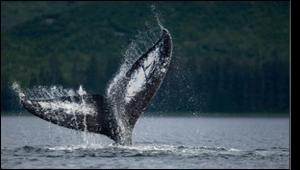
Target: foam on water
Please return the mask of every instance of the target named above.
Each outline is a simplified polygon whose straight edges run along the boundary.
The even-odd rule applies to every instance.
[[[28,149],[32,150],[33,152],[43,150],[45,153],[49,151],[56,151],[54,152],[62,151],[66,151],[77,154],[81,155],[83,154],[87,157],[91,156],[85,153],[91,153],[95,156],[100,157],[105,157],[110,156],[117,157],[115,156],[124,157],[135,157],[139,156],[141,157],[164,156],[169,156],[190,157],[198,157],[203,159],[207,159],[212,158],[217,159],[221,158],[226,159],[238,159],[242,158],[247,159],[271,159],[280,155],[288,155],[287,151],[280,150],[276,151],[272,150],[267,150],[263,152],[258,152],[255,150],[242,150],[234,148],[215,147],[199,146],[168,145],[162,144],[138,144],[130,146],[115,145],[109,144],[110,145],[93,144],[87,145],[82,144],[78,145],[72,145],[49,147],[30,147],[26,146],[18,149],[19,150],[26,150],[28,153]]]
[[[16,167],[30,168],[39,166],[51,168],[56,168],[60,167],[69,168],[76,166],[78,168],[98,168],[104,165],[108,168],[122,168],[120,167],[135,168],[139,167],[148,168],[155,168],[159,167],[172,168],[212,168],[238,168],[242,167],[253,168],[286,168],[288,167],[286,163],[276,163],[281,161],[288,156],[288,152],[279,150],[268,150],[263,153],[258,153],[254,150],[242,150],[231,152],[236,148],[210,147],[196,147],[177,145],[158,145],[139,144],[135,146],[118,146],[110,145],[106,146],[100,145],[78,145],[56,146],[25,146],[17,148],[1,148],[1,152],[4,156],[8,154],[13,155],[14,159],[2,159],[3,167],[9,168]],[[55,162],[55,164],[48,164],[49,158],[51,158],[51,162]],[[22,165],[17,164],[21,161]]]

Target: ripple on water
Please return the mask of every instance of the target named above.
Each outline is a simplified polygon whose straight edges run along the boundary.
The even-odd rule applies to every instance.
[[[281,155],[288,155],[288,148],[271,148],[271,150],[258,148],[253,150],[243,150],[234,148],[214,147],[198,146],[200,147],[178,145],[180,146],[173,145],[143,144],[139,144],[130,146],[112,145],[95,145],[71,145],[50,147],[46,146],[25,146],[11,150],[5,148],[1,148],[2,152],[12,152],[16,156],[24,156],[29,154],[44,155],[48,157],[63,157],[64,155],[71,154],[74,156],[83,157],[140,157],[163,156],[180,156],[209,158],[210,157],[219,157],[228,158],[232,157],[255,158],[269,157]]]
[[[17,166],[21,164],[27,164],[31,162],[35,164],[44,162],[48,160],[61,162],[62,163],[66,163],[62,160],[74,161],[75,165],[77,160],[85,159],[85,161],[96,159],[97,160],[104,160],[108,159],[111,161],[117,161],[123,165],[125,165],[127,159],[133,159],[136,161],[152,159],[169,160],[184,160],[189,161],[194,160],[195,162],[200,161],[211,161],[215,160],[234,161],[243,161],[247,160],[254,161],[260,161],[265,160],[270,161],[283,159],[289,155],[288,148],[276,148],[264,149],[258,148],[251,150],[245,150],[234,148],[217,147],[197,146],[172,145],[158,144],[141,144],[131,145],[133,146],[107,145],[100,145],[95,144],[83,145],[48,146],[25,146],[12,149],[6,148],[1,148],[1,154],[13,155],[13,158],[8,160],[2,158],[0,163],[4,163],[3,167],[8,163]],[[101,164],[109,166],[109,162],[103,162]],[[92,167],[96,165],[88,165]]]

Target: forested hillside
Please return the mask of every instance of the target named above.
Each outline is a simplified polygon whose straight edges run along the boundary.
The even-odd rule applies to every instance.
[[[174,48],[172,64],[166,78],[149,109],[154,111],[182,112],[187,111],[210,112],[289,112],[289,50],[290,46],[289,31],[289,2],[154,2],[46,2],[17,2],[1,1],[1,111],[16,111],[19,107],[18,102],[10,88],[12,82],[17,81],[25,88],[40,85],[61,85],[67,88],[78,88],[80,84],[90,93],[104,93],[107,84],[119,67],[123,58],[122,53],[138,32],[146,29],[155,23],[155,18],[151,10],[150,5],[154,4],[159,12],[162,22],[172,35]]]

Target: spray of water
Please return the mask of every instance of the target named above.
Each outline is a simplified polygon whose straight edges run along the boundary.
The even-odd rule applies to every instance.
[[[117,73],[108,85],[106,92],[106,98],[112,105],[111,109],[114,114],[114,119],[118,124],[118,128],[117,130],[125,139],[127,135],[131,136],[131,132],[128,132],[128,121],[122,118],[125,117],[125,109],[124,107],[126,103],[130,102],[131,96],[140,91],[145,84],[144,84],[147,77],[147,71],[151,71],[151,64],[149,64],[148,70],[141,70],[137,72],[130,81],[126,79],[125,75],[137,59],[151,47],[155,44],[161,33],[161,31],[164,27],[160,21],[157,11],[153,4],[151,7],[156,20],[156,26],[151,26],[151,28],[146,31],[140,31],[132,41],[123,53],[124,59],[123,63]],[[43,112],[46,114],[58,111],[73,115],[73,120],[78,128],[78,126],[76,114],[80,114],[84,116],[83,122],[84,124],[84,128],[83,139],[87,145],[89,141],[87,138],[87,115],[96,115],[96,110],[93,105],[88,104],[85,100],[84,96],[88,93],[80,86],[77,91],[70,89],[65,89],[60,86],[55,86],[47,87],[39,86],[32,89],[21,90],[21,89],[18,83],[13,83],[12,88],[18,95],[21,100],[39,100],[38,104],[42,107]],[[158,51],[154,51],[151,55],[154,57],[149,57],[149,60],[144,61],[152,64],[153,60],[157,60]],[[54,100],[65,96],[71,96],[71,101]],[[81,102],[74,102],[73,96],[80,96]],[[58,120],[64,118],[57,114],[56,119]],[[123,82],[125,81],[129,81],[128,85]]]
[[[135,38],[129,45],[125,52],[123,52],[124,60],[121,65],[119,70],[109,84],[106,91],[106,96],[108,100],[112,105],[112,111],[116,120],[118,124],[118,131],[125,139],[127,135],[131,135],[128,129],[128,121],[122,118],[126,116],[125,113],[125,104],[130,102],[133,96],[141,90],[142,90],[145,85],[145,79],[147,79],[147,73],[151,71],[151,63],[158,59],[158,49],[153,52],[152,57],[145,61],[145,65],[150,66],[145,70],[141,69],[134,73],[134,74],[129,81],[125,75],[140,56],[146,52],[149,48],[153,46],[161,34],[161,30],[164,29],[155,10],[155,6],[152,6],[152,10],[155,15],[156,22],[156,26],[152,26],[149,30],[145,31],[141,31],[137,34]]]
[[[89,140],[87,138],[87,132],[88,134],[87,127],[87,122],[86,118],[87,114],[94,113],[89,111],[87,112],[83,112],[84,117],[83,120],[84,126],[83,139],[86,145],[89,145]],[[84,107],[90,108],[91,107],[87,105],[85,100],[84,100],[83,96],[87,94],[86,91],[84,91],[81,85],[80,86],[77,92],[79,95],[81,99],[81,105]]]
[[[158,10],[157,10],[155,5],[151,5],[150,8],[151,6],[152,13],[153,13],[158,25],[159,26],[161,30],[165,29],[160,20],[159,14]]]
[[[16,82],[15,81],[12,85],[12,89],[15,91],[19,98],[21,100],[25,98],[25,95],[21,89],[19,84]]]

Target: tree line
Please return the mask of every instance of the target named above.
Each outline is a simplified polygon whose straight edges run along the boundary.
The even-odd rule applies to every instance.
[[[151,111],[182,112],[192,111],[197,112],[289,112],[289,63],[289,2],[159,2],[155,5],[161,11],[162,21],[172,34],[174,47],[172,64],[167,76],[149,109]],[[10,87],[13,81],[17,81],[25,88],[31,88],[37,85],[49,86],[54,85],[61,85],[67,88],[77,88],[81,84],[88,92],[103,94],[108,83],[115,73],[123,60],[122,52],[139,30],[143,28],[156,22],[149,8],[149,3],[137,2],[133,3],[123,2],[118,3],[110,2],[77,2],[71,3],[61,2],[53,12],[50,4],[37,5],[31,4],[30,9],[23,5],[18,5],[8,3],[0,5],[5,17],[1,22],[1,27],[5,28],[1,32],[1,112],[15,111],[20,109],[17,99]],[[44,8],[44,12],[40,14],[31,12],[39,8]],[[15,23],[8,22],[14,19]],[[8,27],[3,26],[7,22]]]

